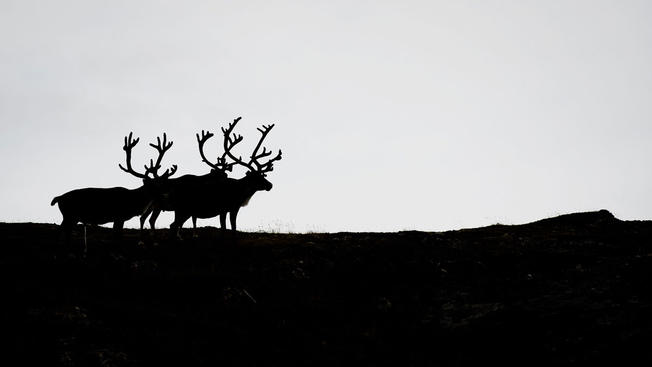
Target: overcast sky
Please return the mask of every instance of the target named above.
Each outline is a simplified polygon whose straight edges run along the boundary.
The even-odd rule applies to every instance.
[[[0,0],[0,221],[60,223],[61,213],[49,204],[54,196],[81,187],[138,187],[141,181],[121,171],[123,137],[131,131],[142,140],[134,151],[134,166],[141,167],[154,151],[145,144],[164,132],[175,142],[164,162],[180,166],[177,174],[209,172],[197,153],[195,134],[203,129],[213,131],[242,115],[237,131],[246,136],[237,153],[247,155],[258,138],[257,125],[276,123],[265,144],[285,154],[268,178],[275,186],[270,192],[259,192],[239,214],[239,227],[250,230],[313,231],[352,231],[445,230],[501,223],[522,223],[563,213],[606,208],[622,219],[652,219],[652,1],[547,0],[481,1],[56,1]],[[214,156],[220,144],[214,137],[206,146]],[[159,218],[158,227],[170,226],[171,214]],[[200,221],[200,225],[218,225],[215,219]]]

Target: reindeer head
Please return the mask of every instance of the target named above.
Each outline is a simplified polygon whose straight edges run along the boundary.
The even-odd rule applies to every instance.
[[[282,157],[281,149],[276,156],[263,163],[258,160],[269,156],[273,153],[264,147],[261,153],[258,152],[265,138],[274,126],[273,124],[267,126],[263,125],[262,127],[257,129],[262,135],[251,155],[249,162],[245,163],[241,157],[237,158],[231,153],[231,148],[244,139],[241,135],[232,134],[236,124],[240,121],[241,117],[237,117],[227,128],[222,128],[224,136],[224,144],[225,154],[235,162],[230,165],[237,164],[242,165],[248,169],[246,177],[256,191],[261,190],[270,191],[273,185],[265,178],[268,172],[273,171],[273,162],[280,160]]]
[[[132,139],[133,134],[131,131],[130,134],[124,138],[124,144],[123,149],[126,153],[126,168],[119,164],[119,167],[124,171],[138,178],[142,179],[144,186],[152,188],[153,187],[158,187],[177,171],[177,166],[175,165],[168,169],[161,175],[157,174],[161,166],[161,162],[166,152],[170,149],[174,142],[167,142],[167,137],[165,133],[163,135],[163,139],[157,136],[157,144],[149,143],[150,146],[157,150],[158,156],[155,163],[153,159],[150,159],[149,165],[144,165],[145,171],[143,174],[134,170],[131,163],[131,157],[132,149],[136,146],[140,138]]]

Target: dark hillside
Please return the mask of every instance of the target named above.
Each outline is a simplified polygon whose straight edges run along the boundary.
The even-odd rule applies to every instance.
[[[497,226],[440,233],[407,232],[391,233],[283,234],[245,233],[235,238],[211,227],[199,230],[199,238],[171,242],[165,229],[138,246],[138,231],[126,230],[122,238],[115,240],[110,229],[90,227],[88,231],[89,254],[84,260],[58,250],[59,227],[51,224],[0,224],[3,344],[3,358],[13,357],[25,364],[48,366],[154,366],[170,364],[194,366],[237,365],[387,365],[396,366],[504,364],[539,366],[599,363],[625,365],[642,360],[652,364],[652,222],[624,222],[605,211],[567,215],[518,226]],[[73,237],[77,245],[82,242],[79,229]]]

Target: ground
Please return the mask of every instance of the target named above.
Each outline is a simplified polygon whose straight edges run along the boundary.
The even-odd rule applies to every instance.
[[[117,239],[110,228],[88,228],[88,253],[84,258],[61,246],[59,226],[46,224],[0,224],[2,304],[3,358],[14,358],[20,364],[48,366],[157,366],[164,363],[188,366],[310,365],[314,366],[363,365],[420,366],[431,365],[454,366],[496,363],[532,366],[602,364],[630,365],[637,361],[652,362],[652,240],[652,221],[620,221],[606,211],[566,215],[520,226],[495,225],[483,228],[436,233],[413,232],[383,233],[289,234],[243,233],[233,236],[214,228],[201,228],[198,237],[175,242],[165,229],[147,237],[141,245],[138,230],[127,230]],[[74,245],[83,244],[83,230],[73,236]]]

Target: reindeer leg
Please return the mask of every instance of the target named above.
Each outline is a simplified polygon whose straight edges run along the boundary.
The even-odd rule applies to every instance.
[[[77,221],[68,217],[64,217],[61,223],[61,230],[59,240],[60,240],[60,244],[57,249],[57,253],[55,255],[55,259],[60,257],[63,258],[67,256],[72,256],[76,255],[77,251],[73,245],[71,240],[73,228]],[[63,241],[61,244],[61,240]]]
[[[238,236],[236,223],[237,215],[239,211],[239,207],[229,212],[229,217],[231,225],[231,231],[227,231],[230,244],[233,245],[237,245],[238,240]],[[226,216],[226,213],[223,214]]]
[[[193,229],[193,238],[195,238],[199,237],[196,231],[196,227],[197,217],[193,216],[190,218],[192,219]]]
[[[235,208],[237,209],[231,211],[229,214],[230,214],[230,218],[231,228],[233,232],[237,232],[236,223],[237,215],[239,211],[239,208]]]
[[[182,214],[181,215],[178,211],[176,212],[175,213],[175,218],[173,222],[170,227],[172,231],[172,232],[176,234],[176,239],[181,240],[182,240],[182,238],[180,234],[180,231],[183,225],[188,218],[190,218],[190,215]]]
[[[155,228],[155,224],[157,219],[161,212],[161,210],[157,208],[153,210],[149,221],[152,232],[154,232]]]
[[[224,212],[219,215],[220,225],[222,230],[225,231],[227,230],[226,221],[227,212]]]
[[[61,227],[64,239],[64,244],[66,247],[70,245],[71,235],[74,224],[74,222],[68,218],[64,218],[61,224]]]
[[[144,228],[144,224],[145,224],[147,218],[152,211],[151,206],[149,206],[141,215],[139,219],[140,221],[140,231],[142,232]]]

